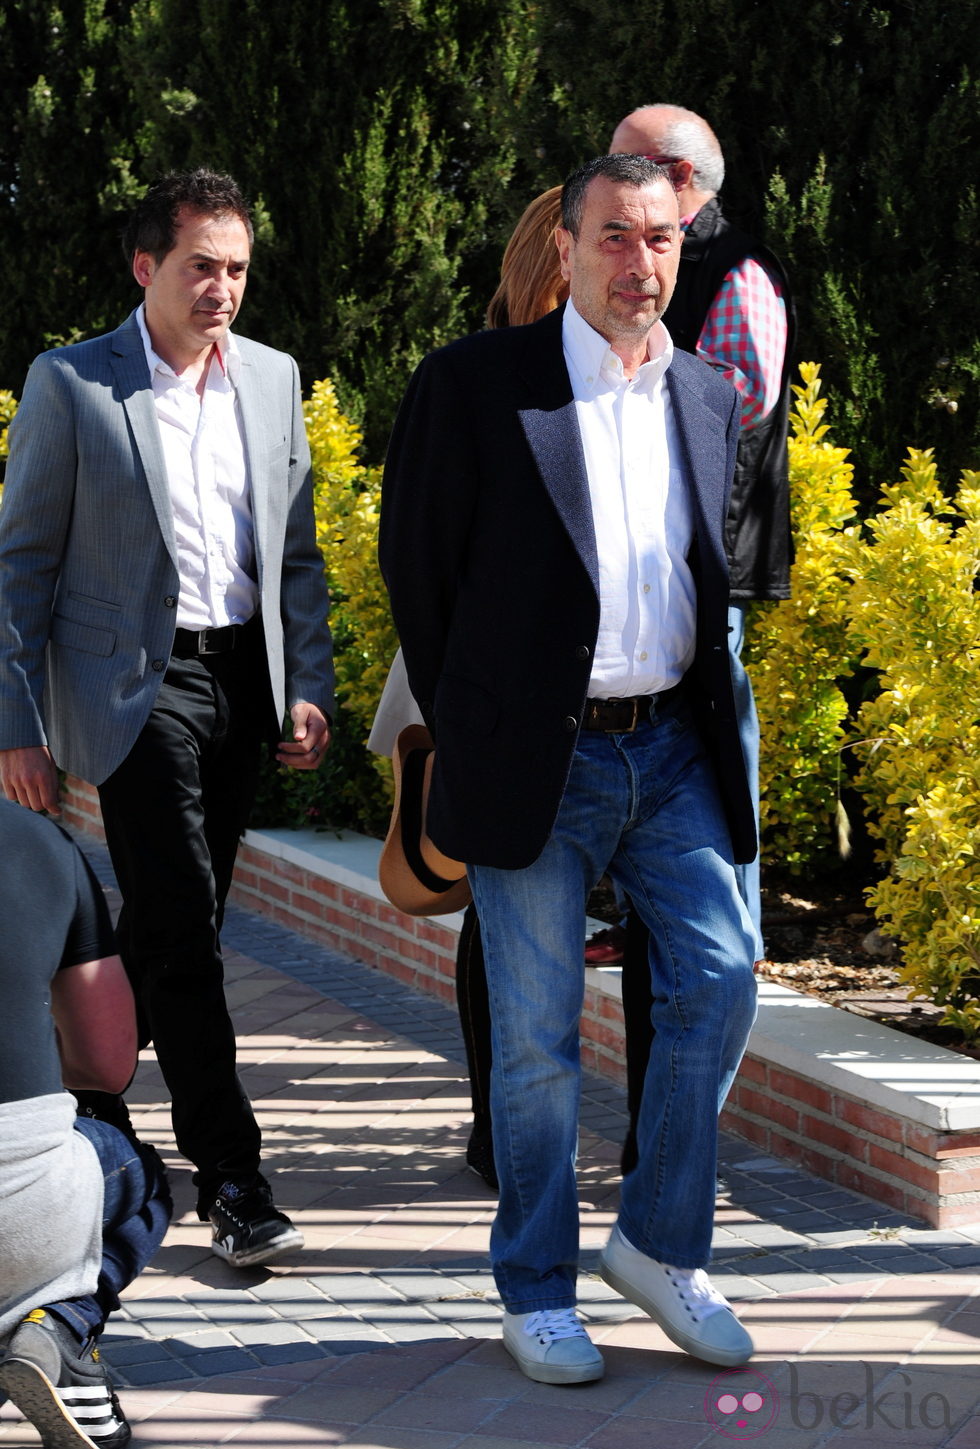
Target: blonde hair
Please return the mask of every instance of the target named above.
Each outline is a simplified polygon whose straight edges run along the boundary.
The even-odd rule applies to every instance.
[[[544,192],[529,204],[521,216],[507,245],[501,267],[501,280],[487,308],[486,323],[488,328],[522,325],[538,320],[568,297],[568,285],[561,275],[559,258],[553,232],[561,222],[561,186],[555,186]]]

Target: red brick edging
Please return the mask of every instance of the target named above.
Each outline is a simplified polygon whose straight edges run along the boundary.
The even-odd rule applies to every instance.
[[[793,1068],[758,1054],[751,1043],[721,1118],[723,1128],[757,1145],[763,1151],[942,1229],[980,1221],[980,1064],[967,1095],[976,1108],[963,1130],[947,1130],[928,1123],[942,1112],[910,1092],[903,1108],[899,1090],[890,1094],[897,1104],[893,1109],[867,1101],[856,1076],[853,1095],[835,1083],[818,1053],[790,1052],[801,1063]],[[290,860],[259,832],[250,832],[240,849],[232,895],[234,900],[318,942],[334,947],[448,1004],[455,1000],[454,972],[459,918],[408,918],[383,900],[374,882],[352,870]],[[625,1079],[623,1012],[616,976],[588,970],[582,1028],[582,1060],[586,1068],[622,1084]],[[97,797],[90,787],[70,777],[66,788],[65,819],[72,826],[102,839]],[[797,994],[770,987],[783,1002]]]

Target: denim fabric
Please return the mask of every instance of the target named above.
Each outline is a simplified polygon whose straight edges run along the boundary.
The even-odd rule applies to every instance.
[[[746,604],[730,604],[728,613],[730,657],[738,730],[753,800],[757,830],[760,817],[759,770],[760,728],[750,679],[741,659],[745,630]],[[756,934],[756,959],[762,959],[765,954],[761,923],[760,859],[758,853],[753,861],[735,867],[741,895],[747,906]]]
[[[161,1163],[155,1152],[104,1121],[78,1117],[74,1127],[93,1144],[104,1173],[103,1228],[103,1258],[96,1293],[44,1305],[74,1330],[82,1341],[101,1332],[110,1313],[119,1307],[119,1296],[151,1260],[164,1237],[172,1212],[172,1202]]]
[[[638,1125],[639,1163],[623,1182],[620,1225],[630,1241],[650,1255],[679,1267],[702,1267],[709,1257],[714,1204],[718,1112],[741,1057],[755,1011],[754,933],[736,884],[729,837],[714,776],[683,696],[674,696],[651,721],[627,736],[582,731],[553,833],[537,862],[522,871],[471,866],[470,877],[482,931],[493,1022],[492,1117],[501,1199],[490,1242],[496,1283],[507,1310],[519,1313],[574,1305],[578,1250],[578,1203],[575,1180],[579,1094],[579,1021],[583,1000],[584,911],[588,892],[605,870],[625,890],[650,932],[654,1038]]]

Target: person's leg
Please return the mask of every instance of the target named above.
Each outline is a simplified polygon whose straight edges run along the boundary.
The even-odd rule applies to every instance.
[[[760,817],[759,771],[760,729],[751,681],[741,658],[744,636],[747,605],[743,602],[729,605],[729,648],[737,723],[754,806],[757,830]],[[740,892],[749,912],[756,935],[755,960],[763,959],[765,950],[762,932],[761,903],[760,856],[758,851],[753,861],[735,866]]]
[[[103,1449],[124,1449],[131,1433],[96,1347],[108,1314],[119,1306],[119,1294],[147,1265],[161,1242],[173,1211],[162,1165],[156,1153],[108,1124],[88,1118],[76,1120],[76,1129],[95,1147],[104,1175],[102,1264],[95,1293],[36,1307],[12,1332],[0,1368],[0,1387],[42,1435],[43,1444],[53,1447],[98,1444]]]
[[[651,977],[649,961],[650,932],[630,903],[626,916],[625,941],[621,973],[621,990],[624,1018],[629,1126],[621,1153],[620,1166],[624,1176],[636,1166],[637,1158],[636,1138],[638,1118],[653,1037]]]
[[[586,899],[617,843],[624,799],[621,769],[605,736],[583,733],[574,756],[570,776],[551,837],[535,863],[520,871],[471,866],[468,870],[481,928],[492,1019],[493,1061],[491,1088],[495,1159],[500,1185],[500,1201],[491,1237],[491,1259],[498,1288],[509,1314],[574,1307],[578,1252],[578,1199],[575,1179],[580,1081],[579,1026],[584,990],[583,956]]]
[[[637,1123],[637,1164],[623,1181],[619,1220],[600,1258],[600,1273],[611,1286],[649,1313],[677,1344],[700,1359],[735,1367],[752,1356],[752,1341],[702,1269],[709,1259],[713,1222],[718,1112],[737,1069],[755,1012],[754,931],[738,891],[717,783],[683,702],[659,714],[650,729],[620,738],[619,746],[635,780],[634,806],[609,871],[619,877],[649,931],[653,1037]]]
[[[729,836],[715,777],[685,703],[679,702],[644,729],[617,741],[634,783],[633,806],[609,872],[618,877],[650,934],[653,1039],[638,1120],[638,1166],[624,1179],[620,1223],[628,1238],[645,1253],[681,1268],[701,1268],[709,1259],[713,1216],[718,1112],[739,1063],[754,1016],[753,931],[735,882]]]
[[[465,1046],[470,1083],[473,1123],[466,1151],[466,1162],[496,1191],[498,1183],[494,1164],[490,1088],[492,1049],[489,1000],[479,923],[475,908],[472,904],[465,911],[456,956],[456,988],[458,1012]]]
[[[81,1341],[101,1333],[108,1315],[119,1307],[119,1297],[124,1288],[136,1279],[154,1255],[164,1237],[172,1212],[172,1202],[162,1163],[153,1148],[137,1142],[110,1124],[89,1118],[78,1117],[74,1129],[91,1142],[99,1158],[104,1178],[103,1217],[103,1254],[97,1289],[93,1294],[44,1306],[69,1325]]]
[[[131,975],[171,1098],[175,1137],[180,1150],[198,1168],[202,1216],[224,1180],[253,1180],[259,1172],[260,1133],[237,1075],[235,1036],[225,1001],[217,919],[218,907],[205,818],[205,776],[221,727],[221,695],[210,672],[198,660],[172,660],[150,719],[124,762],[99,789],[107,840],[124,903],[117,928],[121,953]]]

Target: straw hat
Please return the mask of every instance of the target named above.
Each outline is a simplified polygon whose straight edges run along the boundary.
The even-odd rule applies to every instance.
[[[431,841],[425,831],[425,819],[435,751],[432,738],[426,726],[414,724],[401,729],[392,756],[395,785],[395,798],[391,821],[379,862],[379,882],[388,900],[408,915],[439,915],[461,910],[470,902],[471,896],[464,865],[444,855]]]

